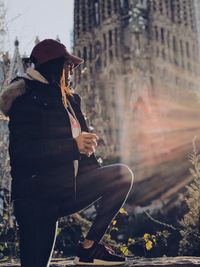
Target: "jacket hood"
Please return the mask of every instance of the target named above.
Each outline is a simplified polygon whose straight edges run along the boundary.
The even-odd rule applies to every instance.
[[[8,116],[10,110],[15,99],[19,96],[24,94],[26,90],[25,79],[40,81],[40,82],[48,84],[49,83],[39,72],[32,68],[27,68],[27,70],[25,74],[17,78],[19,79],[13,81],[10,85],[3,90],[0,95],[0,111],[6,116]]]

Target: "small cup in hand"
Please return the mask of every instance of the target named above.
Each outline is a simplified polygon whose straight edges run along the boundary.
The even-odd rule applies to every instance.
[[[99,138],[96,134],[92,133],[85,132],[83,131],[76,139],[76,140],[80,153],[85,154],[89,157],[91,156],[91,154],[95,152],[95,148],[97,145],[97,140],[99,140]]]

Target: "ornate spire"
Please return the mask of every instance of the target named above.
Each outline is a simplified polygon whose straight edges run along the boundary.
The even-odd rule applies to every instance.
[[[57,34],[56,40],[60,42],[59,34],[58,36]]]
[[[18,47],[19,46],[19,42],[17,38],[17,36],[14,43],[15,47]]]
[[[40,42],[39,37],[40,36],[36,36],[35,41],[35,45],[36,45]]]
[[[8,77],[8,82],[9,82],[17,76],[19,76],[23,74],[24,72],[24,68],[23,66],[22,59],[19,52],[19,42],[17,38],[16,39],[14,43],[15,47],[14,55],[11,61],[10,66]]]

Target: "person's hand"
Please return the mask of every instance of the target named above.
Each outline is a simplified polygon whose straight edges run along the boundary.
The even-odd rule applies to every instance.
[[[78,148],[80,152],[80,153],[85,154],[89,157],[91,154],[95,152],[95,148],[97,147],[97,141],[99,138],[96,134],[92,133],[84,132],[82,132],[79,136],[75,138]]]

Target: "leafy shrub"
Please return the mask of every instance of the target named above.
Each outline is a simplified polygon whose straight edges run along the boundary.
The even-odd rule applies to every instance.
[[[191,173],[194,178],[190,185],[187,186],[187,195],[185,200],[188,208],[188,210],[180,222],[180,225],[184,228],[180,232],[182,236],[179,246],[179,255],[187,255],[200,256],[200,155],[196,147],[195,140],[194,138],[193,145],[193,152],[190,157],[190,160],[193,166],[190,170]]]

